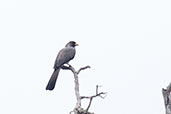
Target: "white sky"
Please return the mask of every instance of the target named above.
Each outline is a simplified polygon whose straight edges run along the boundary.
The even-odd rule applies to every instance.
[[[74,81],[73,74],[69,71],[61,71],[59,75],[55,89],[51,92],[45,90],[46,85],[53,71],[53,67],[56,56],[59,50],[64,47],[69,40],[74,40],[80,44],[76,47],[77,53],[73,61],[69,62],[77,69],[90,64],[92,68],[81,72],[79,76],[80,82],[81,95],[91,95],[95,93],[95,84],[104,85],[100,90],[108,92],[108,96],[103,100],[98,98],[93,101],[90,111],[100,114],[110,113],[113,114],[164,114],[165,112],[161,89],[166,87],[171,82],[171,0],[143,0],[139,1],[135,0],[59,0],[29,0],[25,1],[21,0],[0,0],[0,51],[1,55],[0,64],[0,108],[0,114],[7,114],[67,114],[75,107]],[[86,107],[86,102],[82,105]]]

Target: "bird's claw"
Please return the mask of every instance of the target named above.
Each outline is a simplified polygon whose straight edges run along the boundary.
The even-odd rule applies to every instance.
[[[70,69],[72,66],[68,63],[66,63]]]

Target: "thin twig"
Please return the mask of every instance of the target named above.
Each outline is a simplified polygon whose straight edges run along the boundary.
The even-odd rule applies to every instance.
[[[101,97],[103,99],[107,96],[101,96],[107,94],[106,92],[102,92],[98,93],[98,89],[99,87],[100,86],[96,85],[96,94],[92,96],[81,96],[81,99],[87,98],[85,99],[90,99],[88,106],[86,110],[87,113],[91,105],[93,98],[97,97]]]
[[[100,86],[96,85],[96,94],[98,94],[98,87]]]
[[[68,114],[71,114],[75,111],[70,111],[70,113]]]
[[[81,70],[86,70],[84,69],[90,68],[90,66],[86,66],[81,68],[77,71],[77,74],[79,74]]]
[[[107,92],[101,92],[97,94],[92,96],[81,96],[81,99],[90,99],[96,97],[101,97],[103,99],[107,96],[101,96],[107,94]]]
[[[92,96],[90,99],[90,100],[89,104],[86,110],[87,113],[91,105],[93,98]]]

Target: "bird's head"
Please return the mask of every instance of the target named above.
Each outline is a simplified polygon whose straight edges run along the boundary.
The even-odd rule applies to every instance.
[[[67,43],[65,47],[73,47],[78,46],[78,42],[77,44],[75,41],[71,41]]]

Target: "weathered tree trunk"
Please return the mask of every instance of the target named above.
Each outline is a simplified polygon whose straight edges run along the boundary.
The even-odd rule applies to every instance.
[[[79,91],[79,86],[78,73],[74,68],[75,67],[70,66],[70,68],[74,75],[74,79],[76,80],[74,80],[75,84],[75,93],[77,101],[76,106],[75,108],[78,109],[82,108],[81,107],[81,99]]]
[[[103,92],[98,92],[98,90],[99,86],[97,84],[96,89],[96,94],[91,96],[80,96],[79,89],[79,82],[78,75],[81,71],[86,69],[89,68],[90,68],[90,66],[86,66],[81,68],[77,71],[72,66],[68,64],[69,66],[70,67],[66,66],[62,66],[61,68],[65,70],[70,70],[72,71],[74,75],[75,89],[76,101],[77,99],[76,105],[73,111],[70,112],[70,114],[72,113],[77,114],[94,114],[93,112],[89,112],[89,109],[92,102],[93,98],[97,97],[106,98],[102,96],[102,95],[108,94]],[[86,109],[81,108],[81,99],[90,99],[88,106]]]
[[[91,67],[89,66],[84,67],[80,68],[77,72],[74,68],[73,66],[72,68],[72,66],[68,64],[69,66],[70,67],[64,66],[62,66],[62,69],[69,70],[71,70],[73,72],[74,76],[75,87],[75,91],[76,101],[77,99],[76,105],[74,109],[74,111],[71,111],[70,114],[73,112],[75,113],[73,114],[92,114],[86,111],[82,108],[81,107],[81,99],[79,89],[79,84],[78,73],[79,75],[80,71]]]
[[[171,82],[166,89],[162,89],[162,92],[164,100],[165,108],[166,114],[171,114]]]

